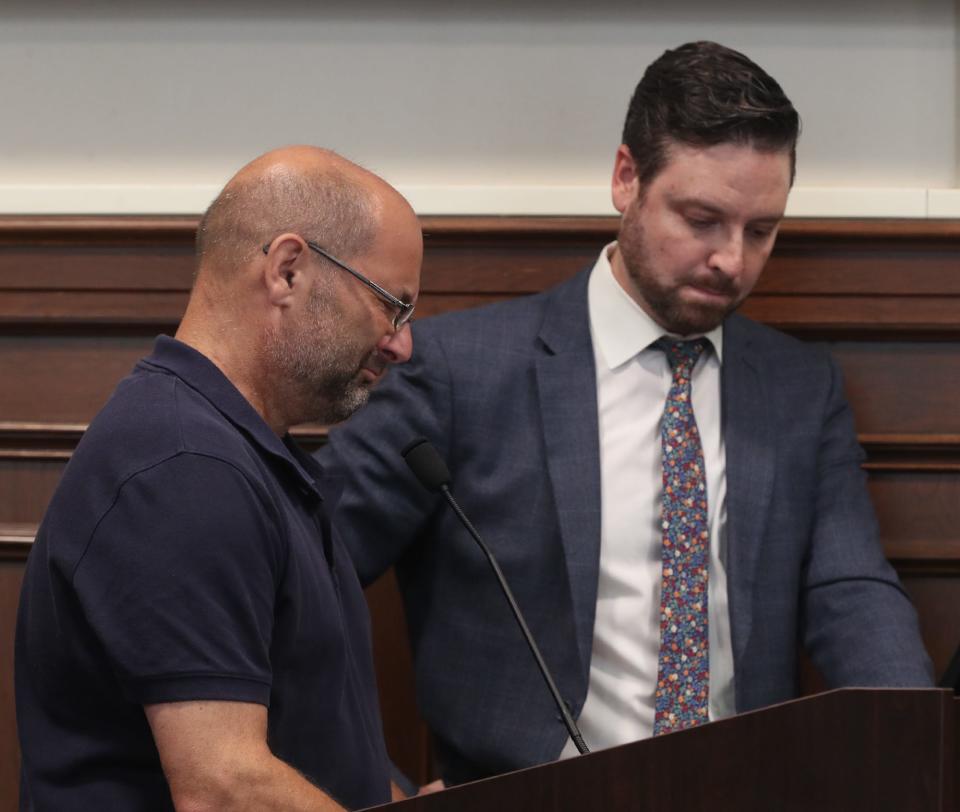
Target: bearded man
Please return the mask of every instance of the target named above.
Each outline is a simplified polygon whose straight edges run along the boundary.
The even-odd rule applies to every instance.
[[[614,163],[611,198],[622,217],[618,240],[602,249],[593,268],[540,295],[418,322],[414,360],[375,393],[370,406],[333,434],[320,459],[348,476],[337,519],[365,583],[395,564],[410,629],[420,710],[432,731],[444,780],[462,782],[576,753],[482,555],[444,503],[415,482],[398,453],[408,440],[424,435],[448,459],[460,501],[496,555],[586,742],[593,750],[667,732],[797,697],[799,652],[803,646],[829,686],[930,686],[931,666],[921,643],[914,609],[880,550],[851,413],[836,363],[824,352],[734,313],[758,280],[773,247],[794,175],[799,116],[777,82],[746,56],[714,43],[696,41],[666,52],[648,67],[633,96]]]
[[[300,422],[341,420],[360,406],[390,364],[408,360],[412,345],[408,322],[419,287],[422,241],[418,220],[405,200],[381,179],[330,152],[312,147],[289,147],[260,156],[232,178],[200,221],[196,281],[175,339],[162,335],[93,421],[76,449],[41,524],[24,578],[16,640],[16,700],[22,756],[21,810],[285,809],[322,810],[365,807],[391,800],[389,776],[372,666],[366,606],[349,557],[330,523],[338,490],[312,458],[297,447],[287,430]]]

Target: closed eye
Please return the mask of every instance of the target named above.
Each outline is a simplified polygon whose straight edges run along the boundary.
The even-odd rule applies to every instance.
[[[748,234],[753,238],[759,241],[762,241],[767,239],[775,232],[776,228],[775,226],[760,226],[756,227],[748,228]]]

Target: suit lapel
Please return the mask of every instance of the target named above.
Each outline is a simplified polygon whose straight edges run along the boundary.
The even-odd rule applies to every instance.
[[[756,567],[771,497],[775,467],[775,444],[772,407],[767,398],[763,378],[762,359],[745,334],[741,317],[734,316],[726,322],[724,333],[724,358],[722,372],[722,397],[727,487],[727,574],[735,668],[743,655],[750,635],[752,619],[751,600],[756,579]]]
[[[587,666],[590,661],[597,594],[601,525],[599,448],[595,369],[587,304],[587,280],[590,273],[586,272],[556,291],[558,295],[546,312],[540,335],[541,351],[536,363],[541,418],[548,470],[556,503],[560,535],[568,572],[583,677],[587,679]]]

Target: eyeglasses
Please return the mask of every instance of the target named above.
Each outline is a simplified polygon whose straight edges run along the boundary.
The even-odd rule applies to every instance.
[[[392,320],[392,324],[395,331],[399,331],[403,326],[409,322],[416,305],[402,301],[362,274],[328,252],[312,241],[306,240],[306,245],[312,250],[343,270],[349,273],[369,288],[396,311]],[[262,249],[264,254],[268,253],[270,245],[268,242]]]

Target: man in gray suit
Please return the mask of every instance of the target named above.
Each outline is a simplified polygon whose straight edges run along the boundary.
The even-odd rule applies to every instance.
[[[405,468],[399,449],[420,434],[432,441],[449,462],[459,499],[494,551],[590,748],[609,746],[790,699],[798,693],[798,654],[803,646],[829,686],[930,685],[932,677],[913,608],[883,556],[839,369],[827,354],[734,313],[759,278],[773,245],[793,178],[799,117],[778,84],[748,57],[713,43],[691,43],[665,53],[648,68],[631,101],[613,172],[612,199],[622,218],[618,240],[603,249],[594,267],[540,295],[420,322],[413,361],[373,394],[370,407],[334,433],[320,458],[349,477],[338,517],[364,583],[395,564],[411,635],[421,713],[433,731],[445,781],[457,783],[575,753],[481,553],[438,497],[424,491]]]

